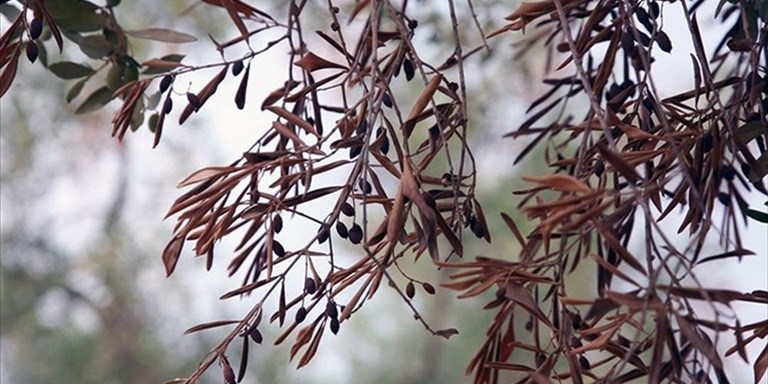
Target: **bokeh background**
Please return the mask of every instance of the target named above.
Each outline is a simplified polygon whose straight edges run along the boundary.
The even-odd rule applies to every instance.
[[[152,134],[143,127],[119,144],[108,134],[116,103],[88,115],[74,116],[74,105],[63,101],[69,84],[51,75],[39,64],[21,63],[17,80],[0,104],[0,380],[3,384],[72,383],[158,383],[188,374],[224,333],[214,330],[183,336],[183,330],[202,322],[241,317],[253,303],[249,298],[221,302],[216,298],[238,284],[238,280],[224,280],[225,261],[205,273],[202,261],[184,253],[174,275],[167,279],[159,256],[171,233],[172,221],[163,221],[164,214],[179,192],[173,186],[188,174],[204,166],[225,164],[240,156],[271,118],[257,108],[264,96],[279,85],[286,71],[281,51],[255,61],[248,107],[242,113],[234,107],[235,82],[225,82],[211,101],[182,128],[167,122],[161,146],[151,150]],[[298,372],[289,360],[286,346],[271,346],[278,330],[265,328],[265,345],[252,350],[247,383],[456,383],[469,381],[463,371],[482,340],[490,317],[481,310],[483,299],[459,301],[452,292],[440,291],[435,297],[417,296],[416,304],[434,328],[456,327],[461,333],[449,341],[428,335],[393,291],[382,290],[359,315],[354,316],[337,337],[326,337],[316,359]],[[513,42],[521,37],[510,35],[490,41],[492,51],[481,53],[468,64],[472,142],[479,161],[481,198],[492,232],[493,246],[468,238],[467,254],[515,259],[515,246],[498,215],[501,210],[520,218],[511,190],[521,186],[518,175],[544,169],[543,158],[514,167],[511,160],[526,142],[499,138],[524,121],[527,105],[544,91],[537,82],[544,76],[544,53],[533,51],[521,59]],[[219,59],[206,33],[222,41],[237,35],[224,12],[186,0],[124,2],[118,9],[118,18],[126,28],[167,27],[202,37],[198,42],[182,46],[134,42],[134,56],[147,58],[170,52],[187,52],[186,64],[205,64]],[[766,227],[752,224],[745,234],[757,255],[741,265],[705,266],[699,273],[707,282],[732,289],[768,289],[766,278]],[[414,43],[426,47],[422,53],[440,62],[451,33],[444,1],[417,1],[412,16],[421,22]],[[475,1],[473,6],[487,32],[498,26],[518,2]],[[410,267],[436,285],[447,277],[424,259]],[[659,72],[658,78],[670,94],[690,86],[687,78]],[[687,60],[689,49],[682,43],[656,67],[674,68],[676,60]],[[86,60],[71,42],[63,58],[49,52],[48,62]],[[478,31],[468,25],[462,37],[470,48],[483,42]],[[14,1],[0,5],[0,33],[5,29]],[[738,308],[745,321],[768,317],[752,307]],[[209,79],[208,73],[185,77],[196,90]],[[284,2],[273,1],[262,7],[282,15]],[[582,288],[587,291],[594,286],[590,271],[583,271]],[[747,367],[729,359],[731,365],[744,368],[745,383],[751,379]],[[206,382],[222,381],[216,369]],[[711,24],[704,30],[717,34],[718,26]],[[761,205],[760,196],[753,196],[752,205]],[[404,84],[399,92],[409,93]]]

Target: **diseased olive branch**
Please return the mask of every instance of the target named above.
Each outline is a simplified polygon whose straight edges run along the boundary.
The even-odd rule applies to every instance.
[[[620,383],[648,375],[650,382],[702,381],[707,377],[726,378],[721,356],[713,352],[721,331],[733,331],[737,340],[731,351],[746,359],[745,346],[768,335],[768,321],[741,325],[737,317],[719,308],[735,301],[768,304],[766,292],[743,293],[707,288],[695,277],[698,264],[753,255],[741,243],[737,218],[768,222],[764,214],[748,207],[739,190],[765,191],[763,181],[768,169],[766,120],[765,23],[761,2],[720,3],[722,21],[737,19],[710,59],[706,56],[695,13],[702,1],[679,2],[695,48],[692,54],[694,89],[663,99],[654,81],[654,56],[672,51],[672,40],[662,29],[672,3],[653,0],[642,2],[564,0],[524,3],[507,18],[511,23],[489,34],[493,37],[539,21],[525,49],[541,44],[563,63],[553,74],[574,70],[572,75],[544,80],[552,89],[531,104],[535,113],[508,137],[535,136],[516,159],[527,157],[543,138],[551,144],[544,155],[552,174],[526,178],[536,186],[522,192],[521,208],[538,226],[524,235],[509,215],[501,215],[522,248],[517,261],[482,257],[467,262],[445,261],[462,253],[462,227],[467,227],[478,237],[490,240],[484,214],[474,195],[477,172],[467,142],[468,119],[464,61],[489,44],[464,52],[460,31],[465,29],[453,0],[448,3],[454,51],[442,65],[432,66],[411,40],[418,22],[407,15],[409,2],[359,1],[349,6],[328,1],[327,13],[317,14],[303,0],[288,3],[285,23],[239,0],[203,0],[226,11],[241,36],[215,45],[222,61],[204,66],[188,66],[178,54],[139,63],[130,56],[125,34],[183,42],[190,37],[173,31],[131,32],[113,24],[112,9],[78,3],[104,24],[101,33],[111,50],[91,52],[118,77],[86,98],[79,110],[97,107],[118,96],[124,101],[114,120],[114,134],[120,138],[142,123],[135,117],[154,112],[149,122],[158,143],[176,91],[170,87],[178,76],[206,68],[222,68],[198,93],[186,92],[187,105],[180,115],[180,124],[202,108],[230,72],[241,77],[234,104],[245,108],[252,60],[274,47],[288,49],[286,82],[260,105],[277,118],[242,157],[228,166],[203,168],[179,184],[192,188],[175,202],[168,215],[178,215],[178,224],[162,258],[171,274],[186,242],[195,242],[195,255],[206,255],[208,269],[214,261],[215,243],[237,231],[243,235],[227,270],[233,276],[250,260],[242,285],[221,298],[257,293],[261,299],[243,319],[202,324],[189,331],[237,324],[185,382],[193,382],[217,360],[228,383],[242,379],[248,359],[248,341],[262,342],[258,328],[265,301],[272,296],[279,306],[269,320],[283,326],[289,310],[298,307],[276,344],[298,331],[290,356],[303,352],[298,366],[305,365],[315,354],[327,327],[333,332],[386,282],[393,286],[429,332],[449,338],[456,330],[433,330],[410,301],[416,291],[412,280],[397,262],[404,256],[428,253],[438,266],[458,270],[446,287],[464,292],[459,297],[473,297],[497,286],[496,297],[484,308],[497,310],[484,344],[470,364],[476,383],[493,383],[510,378],[537,382],[597,380]],[[43,19],[61,48],[60,23],[70,31],[66,36],[84,48],[80,34],[93,27],[56,17],[60,0],[23,2],[34,11],[31,23],[20,15],[1,39],[0,96],[10,88],[21,50],[41,49]],[[574,270],[585,260],[594,264],[598,294],[593,298],[572,297],[566,288]],[[285,228],[308,222],[316,229],[293,251],[281,243],[285,213],[292,217]],[[661,224],[677,206],[687,208],[679,230],[689,230],[692,239],[679,247]],[[74,96],[98,70],[65,64],[49,68],[60,76],[85,77],[69,90]],[[309,45],[302,24],[319,16],[334,33],[316,32],[324,47]],[[349,266],[334,253],[335,241],[345,239],[363,251]],[[420,78],[413,106],[401,101],[400,73],[408,80]],[[285,28],[285,34],[254,51],[250,39],[275,28]],[[243,336],[240,370],[236,377],[229,361],[230,346],[237,336]],[[718,234],[726,252],[703,257],[705,239]],[[768,346],[753,363],[755,380],[760,380],[768,367]],[[590,105],[582,121],[567,113],[581,95]],[[244,44],[249,50],[240,60],[226,60],[226,49]],[[332,210],[319,215],[306,210],[307,202],[328,202]],[[303,276],[302,291],[289,300],[290,276]],[[645,265],[629,246],[631,239],[642,237]],[[343,185],[326,184],[325,174],[345,173]],[[713,321],[697,313],[696,301],[713,308]],[[393,266],[409,281],[401,289],[388,270]],[[723,225],[714,224],[715,201],[724,205]],[[160,77],[160,93],[147,95],[150,84]],[[560,116],[548,123],[549,112],[559,106]],[[592,351],[603,351],[607,357],[593,362]],[[459,144],[458,163],[448,144]],[[475,26],[479,27],[472,2],[468,4]],[[421,282],[427,294],[435,293],[432,284]],[[458,83],[451,82],[453,67],[458,68]],[[314,312],[315,320],[303,327],[305,318]],[[143,78],[129,71],[144,67]],[[562,359],[569,371],[559,373]],[[110,44],[109,32],[120,37]],[[606,42],[606,51],[592,49]]]

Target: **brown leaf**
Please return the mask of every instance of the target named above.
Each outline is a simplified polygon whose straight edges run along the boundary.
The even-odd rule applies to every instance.
[[[619,307],[620,305],[612,300],[607,298],[597,298],[594,302],[585,316],[585,320],[598,319],[602,318],[605,314]]]
[[[316,55],[310,51],[306,54],[300,59],[294,62],[294,65],[298,66],[307,71],[311,72],[322,69],[334,68],[343,69],[347,69],[346,67],[340,64],[335,63],[323,58]]]
[[[39,1],[34,3],[34,4],[38,6],[37,10],[39,10],[42,14],[46,24],[51,32],[60,50],[60,54],[63,50],[63,41],[61,33],[53,17],[45,6],[45,1]]]
[[[166,270],[167,276],[170,276],[173,272],[175,268],[182,250],[183,249],[184,239],[180,237],[174,237],[166,246],[163,252],[162,259]]]
[[[179,62],[175,61],[165,60],[158,58],[152,58],[141,63],[141,66],[151,68],[168,70],[176,68],[184,65]]]
[[[615,236],[613,232],[610,228],[605,228],[603,224],[599,223],[595,223],[598,231],[607,245],[617,253],[623,261],[630,265],[634,269],[644,275],[648,275],[644,267],[619,241]]]
[[[299,149],[307,147],[306,143],[304,143],[294,131],[290,129],[284,124],[278,121],[274,121],[272,127],[282,136],[286,138],[291,140],[294,144],[295,148]]]
[[[768,371],[768,346],[767,344],[755,361],[753,366],[754,374],[754,383],[757,384],[761,383],[762,378],[766,375],[766,371]]]
[[[279,276],[272,276],[272,277],[264,280],[260,280],[249,284],[244,285],[236,289],[230,291],[221,296],[219,299],[222,300],[230,298],[236,296],[249,293],[260,287],[265,285],[277,279]]]
[[[275,106],[266,106],[264,109],[268,110],[285,119],[289,122],[303,129],[307,132],[317,137],[321,137],[320,136],[312,125],[298,116],[281,107]]]
[[[450,339],[453,335],[459,334],[459,331],[454,328],[446,328],[448,329],[444,329],[436,331],[435,330],[435,335],[441,336],[442,337],[446,339]]]
[[[205,102],[215,93],[218,86],[224,79],[228,71],[228,66],[225,66],[222,70],[205,85],[195,96],[197,100],[194,103],[192,99],[182,112],[179,119],[179,124],[183,124],[192,113],[200,109]],[[192,93],[188,93],[189,96]],[[221,0],[226,1],[228,0]]]
[[[722,369],[722,363],[718,353],[711,341],[700,333],[702,332],[681,315],[674,314],[683,335],[688,341],[712,363],[715,368]]]
[[[429,104],[434,94],[438,88],[443,78],[441,74],[437,74],[432,77],[411,109],[407,118],[403,126],[403,131],[406,138],[410,137],[410,135],[420,115]]]
[[[239,169],[238,167],[206,167],[195,172],[188,176],[180,182],[177,186],[177,188],[182,188],[190,185],[195,184],[213,179],[230,173]]]
[[[503,219],[508,227],[512,232],[518,242],[521,246],[521,247],[525,245],[525,242],[523,237],[513,219],[506,213],[502,212],[501,215]]]
[[[504,293],[506,298],[515,302],[524,308],[528,312],[550,328],[553,326],[547,316],[543,313],[531,294],[524,286],[510,280],[504,287]]]
[[[604,143],[601,142],[597,144],[597,148],[602,157],[610,164],[614,167],[614,169],[627,179],[630,183],[635,183],[642,178],[635,169],[622,158],[620,154],[606,147]]]
[[[277,89],[271,92],[265,99],[262,104],[261,108],[262,110],[267,109],[267,107],[273,104],[284,97],[284,96],[301,83],[295,81],[291,81],[284,86]]]
[[[320,341],[322,337],[323,333],[323,328],[319,328],[314,336],[311,341],[307,349],[302,357],[299,362],[298,367],[299,369],[309,363],[316,353],[318,349]]]
[[[0,97],[3,97],[10,87],[15,77],[17,71],[18,63],[18,59],[20,55],[21,51],[20,46],[17,46],[14,50],[9,62],[5,67],[5,69],[0,76]]]
[[[192,327],[188,329],[184,332],[185,335],[204,330],[232,324],[240,323],[242,320],[222,320],[220,321],[216,321],[200,324]]]
[[[534,182],[543,186],[557,191],[566,192],[570,192],[577,193],[575,192],[587,193],[594,192],[586,184],[574,176],[567,174],[549,174],[551,175],[539,176],[523,176],[522,179],[527,181]]]

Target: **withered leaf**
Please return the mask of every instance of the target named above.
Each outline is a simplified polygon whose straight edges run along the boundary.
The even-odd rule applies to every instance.
[[[553,327],[547,316],[543,313],[531,294],[525,287],[515,282],[510,281],[504,286],[505,290],[505,296],[506,298],[515,302],[524,308],[532,315],[540,321],[550,327]]]
[[[295,62],[294,65],[298,66],[307,71],[311,72],[322,69],[334,68],[343,69],[347,69],[346,67],[340,64],[335,63],[323,58],[316,55],[311,51],[306,54],[300,59]]]
[[[320,137],[314,127],[306,121],[302,119],[298,116],[281,107],[275,106],[267,106],[263,108],[268,110],[285,119],[289,122],[301,128],[307,132],[317,137]]]
[[[246,372],[248,362],[249,344],[247,338],[243,337],[243,343],[241,355],[241,359],[238,373],[237,378],[237,383],[241,382]]]
[[[589,193],[593,191],[583,182],[574,176],[567,174],[549,174],[551,175],[539,176],[523,176],[522,179],[527,181],[534,182],[551,189],[563,192],[574,192]]]
[[[183,334],[189,334],[203,330],[222,326],[227,325],[239,323],[242,321],[238,320],[223,320],[221,321],[216,321],[200,324],[192,327],[186,330]]]
[[[754,383],[759,384],[765,375],[768,370],[768,346],[767,344],[755,361],[753,366],[754,374]]]
[[[459,331],[454,328],[446,328],[448,329],[444,329],[436,331],[435,330],[435,335],[441,336],[442,337],[446,339],[450,339],[453,335],[459,334]]]
[[[236,380],[234,371],[229,363],[226,359],[221,359],[222,363],[223,376],[226,384],[235,384]]]
[[[197,171],[193,173],[177,184],[177,188],[182,188],[191,185],[210,180],[230,173],[239,169],[240,168],[234,167],[207,167]]]
[[[166,246],[163,252],[162,258],[166,271],[167,276],[170,276],[173,272],[175,268],[182,250],[183,249],[184,239],[180,237],[174,237]]]
[[[682,333],[689,342],[700,352],[705,355],[716,368],[722,368],[722,363],[718,353],[711,341],[706,336],[700,333],[702,332],[682,316],[676,314],[675,317]]]

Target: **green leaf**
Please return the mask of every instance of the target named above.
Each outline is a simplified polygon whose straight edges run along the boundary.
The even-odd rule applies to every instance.
[[[48,55],[47,50],[44,43],[42,41],[38,41],[37,43],[38,49],[38,56],[39,60],[43,66],[48,67]]]
[[[151,109],[154,110],[159,104],[162,95],[158,90],[147,97],[146,106],[147,109]]]
[[[101,12],[100,7],[90,2],[83,0],[46,0],[44,4],[53,17],[58,27],[64,32],[88,32],[101,30],[105,26],[107,19],[106,13]]]
[[[159,113],[155,113],[150,116],[150,117],[148,121],[148,127],[150,131],[150,132],[155,133],[159,119]]]
[[[100,8],[99,6],[84,0],[45,0],[45,6],[57,22],[62,19],[75,18],[79,15],[90,13],[96,13]]]
[[[15,20],[20,13],[20,10],[16,7],[6,3],[2,3],[4,4],[0,4],[0,14],[4,15],[7,19],[7,20],[11,22]]]
[[[745,214],[749,217],[757,221],[764,223],[768,223],[768,213],[755,210],[751,209],[745,209]]]
[[[144,113],[145,109],[143,103],[143,99],[139,98],[133,110],[131,118],[130,127],[131,131],[134,132],[139,128],[144,121],[145,118]]]
[[[109,55],[113,52],[114,48],[113,44],[108,41],[103,35],[90,35],[82,38],[78,45],[82,52],[92,59],[100,59]]]
[[[113,97],[112,92],[108,87],[104,86],[95,91],[87,97],[85,101],[79,106],[75,112],[77,114],[82,114],[97,110],[111,101]]]
[[[78,81],[71,86],[66,95],[65,99],[68,104],[70,102],[79,95],[82,90],[84,85],[88,79],[89,78],[85,78]]]
[[[85,77],[93,74],[94,70],[88,66],[66,61],[50,64],[49,70],[57,76],[63,79],[75,79]]]
[[[163,28],[148,28],[139,30],[125,31],[126,34],[138,38],[171,43],[187,43],[197,41],[196,37],[185,33]]]

